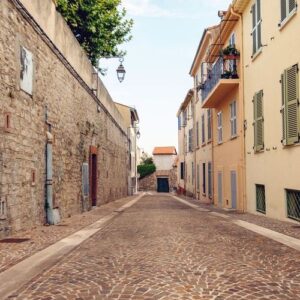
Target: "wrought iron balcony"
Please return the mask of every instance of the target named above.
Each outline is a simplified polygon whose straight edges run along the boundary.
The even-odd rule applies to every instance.
[[[235,87],[239,84],[239,79],[237,71],[237,64],[236,59],[225,59],[220,56],[213,66],[208,75],[207,79],[203,85],[201,90],[202,102],[202,106],[208,108],[213,108],[219,100],[223,97]]]

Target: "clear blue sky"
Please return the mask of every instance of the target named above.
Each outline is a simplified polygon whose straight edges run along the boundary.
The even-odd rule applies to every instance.
[[[151,155],[154,146],[177,146],[177,124],[176,113],[188,90],[193,84],[189,71],[204,28],[218,23],[219,19],[217,15],[218,10],[226,10],[232,0],[123,0],[122,2],[128,12],[128,16],[134,19],[133,37],[132,41],[122,47],[127,51],[124,63],[127,72],[124,82],[120,84],[117,79],[115,70],[119,64],[118,60],[101,60],[102,67],[108,67],[107,75],[102,78],[111,95],[115,101],[136,107],[140,118],[140,127],[141,137],[138,145]]]

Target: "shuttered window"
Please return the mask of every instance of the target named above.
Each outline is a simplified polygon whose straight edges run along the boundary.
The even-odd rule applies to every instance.
[[[211,122],[211,109],[208,109],[207,112],[207,136],[208,134],[207,138],[209,142],[212,138]]]
[[[190,129],[189,132],[189,136],[188,147],[188,151],[191,152],[192,152],[193,148],[192,141],[192,129]]]
[[[180,167],[180,177],[183,181],[184,177],[184,162],[181,162]]]
[[[201,165],[197,164],[197,188],[198,192],[200,188],[200,166]]]
[[[89,195],[89,164],[87,163],[83,163],[82,166],[82,188],[83,196],[86,197]]]
[[[293,13],[296,11],[297,7],[296,0],[280,0],[281,2],[281,22],[282,22]]]
[[[201,121],[202,133],[202,144],[206,143],[205,142],[205,118],[204,113],[201,117]]]
[[[201,165],[203,166],[202,171],[203,171],[202,178],[202,193],[205,194],[206,194],[206,164],[204,163]]]
[[[236,101],[233,101],[230,105],[230,116],[231,132],[231,137],[235,137],[237,134],[237,112]]]
[[[222,143],[223,137],[222,119],[222,112],[219,112],[217,115],[217,124],[218,138],[218,142],[219,144]]]
[[[212,197],[212,163],[210,162],[208,162],[208,196],[211,197]]]
[[[263,92],[262,90],[260,91],[254,95],[253,101],[254,113],[254,124],[253,122],[254,130],[254,151],[259,151],[263,149],[264,147],[264,128],[263,107]]]
[[[199,122],[196,122],[196,142],[198,148],[199,146]]]
[[[282,99],[282,107],[281,111],[282,115],[283,137],[282,141],[284,145],[291,145],[295,143],[299,142],[299,88],[299,73],[298,66],[297,64],[285,70],[281,77]]]
[[[256,0],[254,5],[253,5],[251,10],[252,14],[252,31],[253,51],[252,50],[253,55],[260,49],[262,45],[261,40],[261,22],[262,24],[261,15],[261,2],[260,0]]]
[[[179,115],[178,118],[178,130],[181,130],[181,115]]]

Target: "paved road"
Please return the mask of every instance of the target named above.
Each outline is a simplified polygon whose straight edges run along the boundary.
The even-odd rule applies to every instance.
[[[165,299],[250,299],[300,299],[300,253],[283,245],[236,226],[226,220],[212,216],[205,212],[197,211],[177,201],[169,196],[160,196],[154,195],[145,197],[110,223],[106,228],[96,234],[51,269],[41,275],[19,291],[14,299]]]

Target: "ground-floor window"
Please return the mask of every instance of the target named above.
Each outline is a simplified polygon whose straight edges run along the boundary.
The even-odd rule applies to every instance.
[[[231,184],[231,207],[234,209],[238,208],[237,207],[237,174],[234,170],[230,172]]]
[[[295,220],[300,221],[300,191],[296,190],[286,190],[287,211],[287,213],[288,217]]]
[[[197,165],[197,190],[201,189],[200,188],[200,167],[198,163]]]
[[[265,214],[266,212],[265,192],[265,186],[260,184],[256,184],[256,211],[260,212]]]
[[[212,197],[212,163],[210,162],[208,162],[208,196],[211,197]]]
[[[184,177],[184,162],[181,162],[180,169],[180,177],[183,181]]]
[[[204,163],[202,164],[203,168],[202,171],[203,169],[202,182],[202,190],[203,194],[206,194],[206,164]]]

